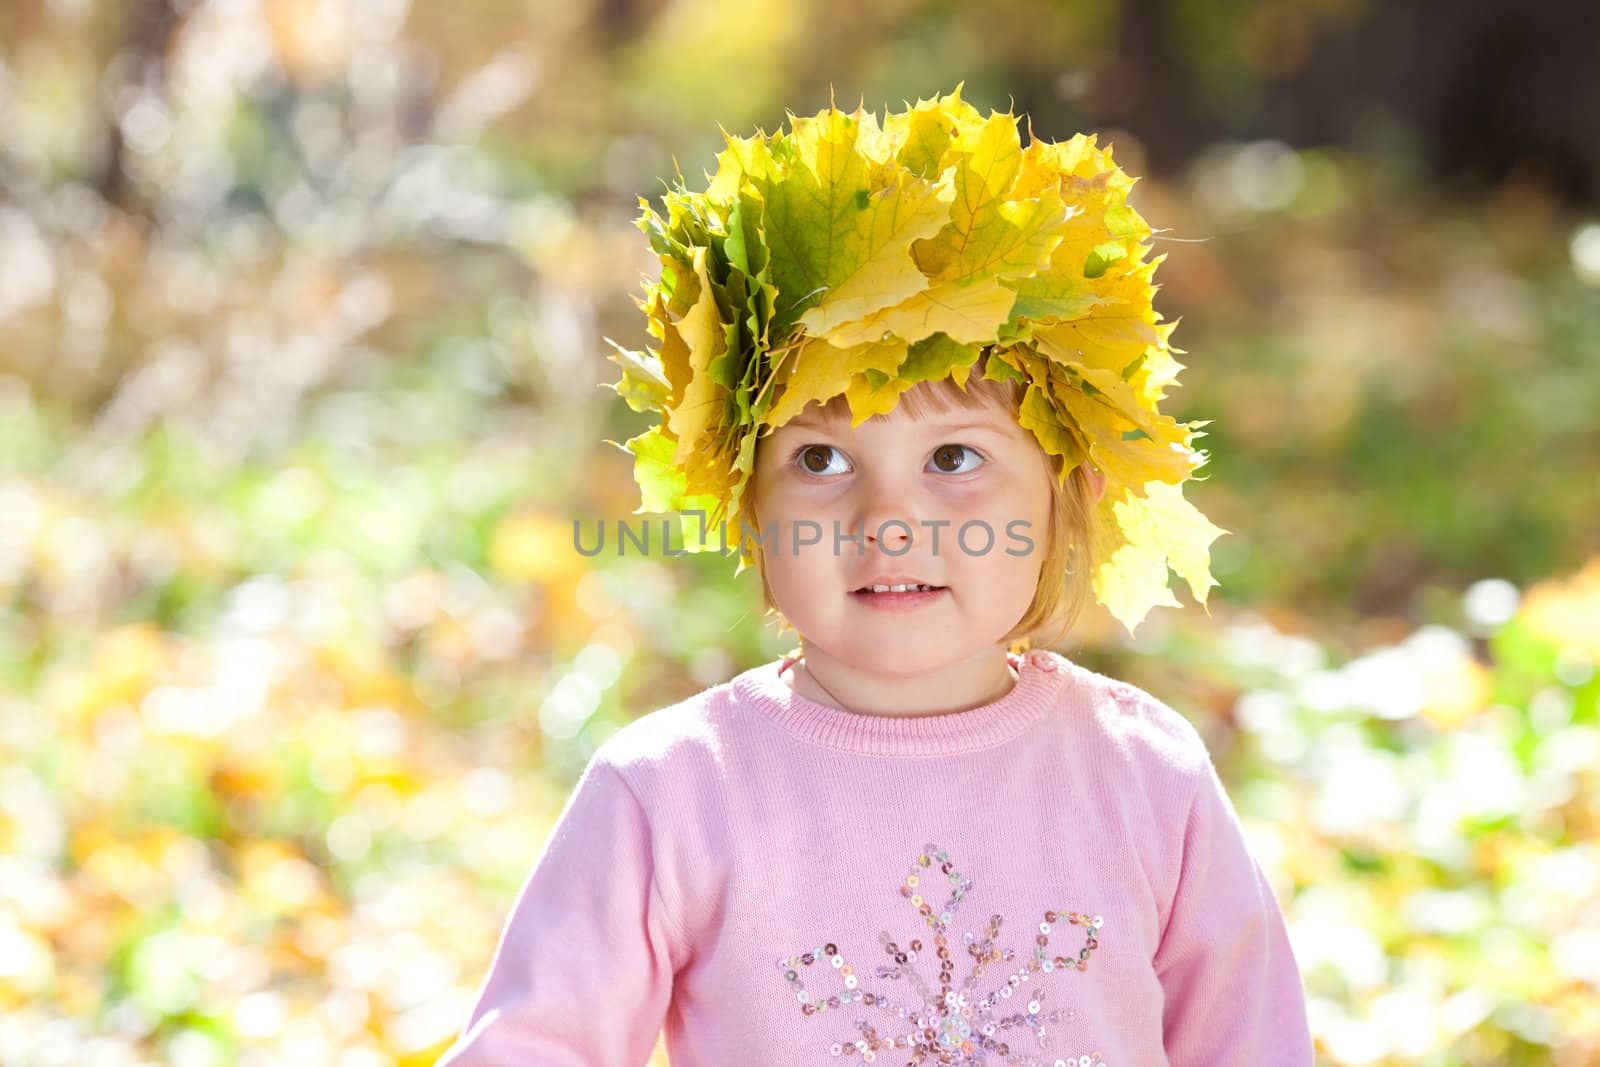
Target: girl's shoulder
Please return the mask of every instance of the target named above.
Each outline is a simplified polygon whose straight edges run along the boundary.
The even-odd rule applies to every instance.
[[[1129,759],[1150,759],[1191,772],[1202,772],[1211,755],[1196,725],[1164,701],[1135,684],[1072,663],[1073,686],[1068,687],[1063,699],[1076,714],[1064,715],[1061,720],[1079,732],[1087,732],[1095,740]]]
[[[620,726],[599,745],[591,760],[608,764],[630,779],[643,775],[659,774],[664,768],[675,765],[718,762],[725,743],[723,717],[717,709],[726,702],[732,682],[728,681],[711,686],[681,699],[646,712]]]

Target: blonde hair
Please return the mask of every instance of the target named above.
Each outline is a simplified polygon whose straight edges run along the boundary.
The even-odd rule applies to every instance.
[[[1010,651],[1021,652],[1037,646],[1049,647],[1065,638],[1092,596],[1091,577],[1095,497],[1087,474],[1079,462],[1062,481],[1063,456],[1044,453],[1049,468],[1050,522],[1035,592],[1028,609],[1004,639]],[[970,372],[965,388],[949,377],[916,385],[901,395],[897,404],[913,419],[924,419],[959,408],[974,410],[997,407],[1016,419],[1026,387],[1019,379],[999,381],[983,377],[990,349],[985,349]],[[766,615],[780,620],[780,632],[792,628],[778,606],[766,574],[764,553],[758,549],[752,553],[753,565],[760,576]],[[848,403],[842,394],[821,405],[825,413],[848,418]],[[753,478],[746,488],[749,515],[757,515],[756,483]],[[757,439],[758,454],[766,438]]]

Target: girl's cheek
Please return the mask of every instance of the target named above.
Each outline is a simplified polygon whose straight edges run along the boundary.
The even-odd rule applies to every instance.
[[[827,480],[797,480],[793,482],[786,496],[797,508],[814,510],[845,503],[849,494],[850,486],[847,478],[840,477]]]

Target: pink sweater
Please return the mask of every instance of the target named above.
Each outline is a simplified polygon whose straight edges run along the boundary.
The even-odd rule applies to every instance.
[[[468,1026],[437,1067],[643,1067],[663,1026],[672,1067],[814,1067],[838,1056],[846,1063],[1149,1067],[1302,1067],[1313,1062],[1304,997],[1283,918],[1198,733],[1186,719],[1141,689],[1083,668],[1052,651],[1010,657],[1021,678],[1002,699],[969,711],[912,718],[845,713],[794,694],[780,674],[792,661],[773,661],[629,724],[604,742],[582,775],[513,910]]]

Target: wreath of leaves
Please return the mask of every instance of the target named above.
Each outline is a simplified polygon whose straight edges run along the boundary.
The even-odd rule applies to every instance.
[[[787,113],[790,131],[727,139],[705,191],[691,192],[679,177],[663,198],[664,216],[640,197],[640,226],[661,264],[637,301],[655,345],[631,352],[607,338],[623,376],[612,387],[634,411],[661,413],[660,423],[619,446],[633,455],[642,512],[701,512],[682,516],[686,550],[706,551],[715,525],[748,566],[753,548],[740,523],[758,436],[782,425],[810,404],[845,395],[854,425],[894,409],[901,394],[919,382],[953,378],[962,388],[983,353],[986,377],[1026,383],[1018,419],[1061,464],[1062,479],[1085,460],[1105,474],[1108,484],[1094,514],[1094,594],[1131,633],[1154,605],[1180,606],[1168,587],[1168,567],[1178,572],[1203,606],[1210,587],[1209,544],[1223,532],[1182,497],[1181,484],[1208,460],[1192,443],[1207,422],[1179,423],[1157,408],[1182,369],[1168,340],[1174,327],[1155,312],[1153,274],[1165,256],[1146,259],[1153,230],[1126,201],[1135,182],[1089,134],[1054,143],[1034,138],[1023,148],[1013,114],[981,113],[960,99],[961,84],[953,92],[877,118],[872,112],[829,109],[807,118]]]

